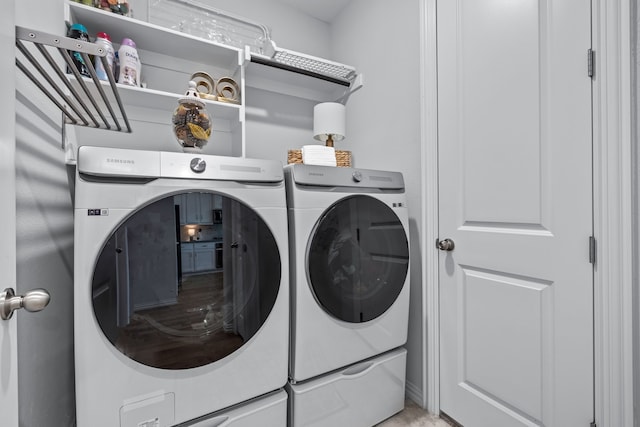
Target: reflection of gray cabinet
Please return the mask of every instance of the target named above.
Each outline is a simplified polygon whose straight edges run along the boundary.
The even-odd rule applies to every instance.
[[[194,243],[194,266],[196,272],[206,271],[210,271],[215,269],[215,243]]]
[[[223,196],[219,195],[213,195],[213,209],[222,209],[222,200]]]
[[[174,219],[174,205],[171,199],[165,198],[147,206],[126,222],[124,237],[126,241],[126,277],[128,289],[129,308],[132,312],[176,303],[178,279],[177,269],[176,234]]]
[[[213,206],[212,195],[205,193],[189,193],[185,195],[186,197],[186,221],[190,224],[212,224],[213,222],[212,212]]]
[[[180,206],[180,225],[191,224],[213,224],[213,217],[214,195],[207,193],[199,193],[187,193],[174,196],[174,203]]]
[[[194,255],[193,244],[189,243],[181,243],[181,260],[182,270],[183,274],[187,273],[191,273],[195,271],[194,262]]]
[[[211,271],[215,270],[215,243],[211,243],[182,243],[181,255],[182,263],[182,270],[183,274]]]

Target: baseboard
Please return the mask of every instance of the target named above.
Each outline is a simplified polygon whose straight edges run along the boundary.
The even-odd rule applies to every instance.
[[[406,397],[414,402],[421,407],[423,406],[422,401],[423,403],[423,395],[422,391],[419,387],[408,381],[406,381],[405,387],[405,391]]]

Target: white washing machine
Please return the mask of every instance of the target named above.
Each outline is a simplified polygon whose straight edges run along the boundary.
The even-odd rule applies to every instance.
[[[189,425],[214,413],[216,420],[226,420],[224,426],[266,425],[280,427],[286,424],[286,399],[281,391],[287,381],[289,280],[286,200],[282,167],[279,162],[191,154],[114,149],[83,146],[78,151],[75,193],[75,291],[74,310],[77,426],[165,427],[180,424]]]
[[[401,383],[400,391],[388,396],[388,400],[394,402],[391,414],[401,409],[403,404],[406,352],[401,347],[407,340],[409,297],[409,258],[408,219],[403,177],[401,173],[358,169],[294,164],[285,167],[289,221],[291,280],[291,312],[290,399],[295,395],[299,405],[294,402],[293,409],[306,407],[305,401],[322,400],[321,385],[327,382],[326,374],[342,372],[343,378],[350,378],[350,391],[345,396],[367,396],[371,393],[381,393],[384,384],[370,380],[386,371],[389,383]],[[353,418],[348,413],[357,406],[353,399],[345,397],[342,407],[348,416],[332,418],[324,413],[319,419],[339,424]],[[394,350],[398,351],[389,365],[370,359]],[[293,425],[316,425],[293,414]]]

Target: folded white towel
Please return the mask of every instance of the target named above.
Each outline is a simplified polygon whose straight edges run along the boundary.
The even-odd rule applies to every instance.
[[[302,160],[304,164],[314,165],[333,166],[337,166],[337,165],[334,147],[330,147],[318,145],[306,145],[302,147]]]

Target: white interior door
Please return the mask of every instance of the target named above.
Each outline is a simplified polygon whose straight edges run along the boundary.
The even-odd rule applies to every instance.
[[[592,233],[592,179],[591,80],[587,72],[587,52],[590,47],[590,2],[586,0],[439,0],[437,7],[438,46],[439,238],[454,241],[453,251],[440,251],[441,375],[441,410],[466,427],[483,426],[530,426],[587,427],[593,419],[593,269],[590,261],[589,238]]]
[[[0,81],[0,99],[5,100],[0,119],[0,184],[0,199],[4,201],[0,206],[0,222],[4,231],[0,246],[0,273],[2,271],[0,291],[10,287],[16,289],[16,239],[15,170],[15,57],[15,12],[14,0],[5,3],[6,8],[0,15],[0,57],[5,58],[0,64],[0,75],[4,76]],[[0,320],[0,415],[3,426],[18,426],[17,357],[16,315],[8,321]]]

